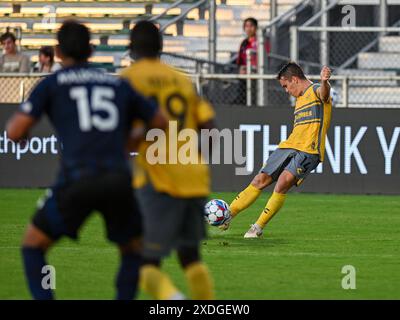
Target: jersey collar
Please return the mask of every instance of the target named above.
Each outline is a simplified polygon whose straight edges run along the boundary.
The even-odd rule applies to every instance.
[[[312,82],[304,91],[305,92],[301,92],[303,93],[299,96],[303,96],[310,88],[311,87],[315,84]]]

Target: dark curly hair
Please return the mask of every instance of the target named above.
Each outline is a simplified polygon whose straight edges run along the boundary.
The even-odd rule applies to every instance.
[[[58,45],[63,55],[67,57],[71,58],[78,62],[82,62],[87,60],[91,56],[92,52],[92,48],[90,42],[90,32],[88,28],[84,25],[75,20],[66,20],[62,25],[58,31],[57,34]]]

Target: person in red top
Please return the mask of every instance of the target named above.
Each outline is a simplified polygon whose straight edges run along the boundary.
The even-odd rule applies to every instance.
[[[255,51],[251,56],[251,64],[252,68],[257,69],[257,35],[258,21],[254,18],[250,17],[245,19],[243,25],[243,29],[247,36],[247,38],[242,41],[239,50],[238,57],[236,63],[239,67],[239,74],[246,74],[247,57],[246,53],[248,49]],[[268,54],[270,50],[268,40],[265,44],[266,51]]]

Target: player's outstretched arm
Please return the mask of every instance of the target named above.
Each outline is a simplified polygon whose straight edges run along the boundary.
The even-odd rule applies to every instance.
[[[7,134],[8,138],[16,142],[17,142],[23,139],[27,138],[28,135],[30,130],[34,125],[36,121],[37,120],[33,117],[29,115],[20,112],[16,112],[10,119],[7,124],[6,127]]]
[[[325,66],[323,66],[320,76],[321,76],[321,80],[319,90],[318,88],[319,93],[319,97],[320,97],[322,101],[326,102],[329,100],[330,96],[330,91],[331,87],[329,81],[329,80],[331,76],[331,70],[329,67]]]

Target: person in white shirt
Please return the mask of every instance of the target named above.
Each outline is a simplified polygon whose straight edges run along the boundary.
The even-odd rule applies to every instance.
[[[51,73],[56,71],[62,68],[62,66],[58,63],[54,61],[54,48],[50,46],[42,46],[39,51],[39,54],[38,61],[33,68],[33,72],[46,73]]]
[[[0,42],[3,48],[3,53],[0,57],[0,72],[7,73],[25,73],[29,72],[30,66],[30,62],[29,57],[19,52],[18,51],[16,43],[16,39],[15,35],[9,32],[5,32],[0,38]]]

